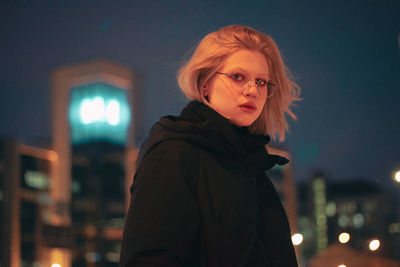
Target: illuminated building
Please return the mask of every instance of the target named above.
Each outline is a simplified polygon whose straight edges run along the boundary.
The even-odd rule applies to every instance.
[[[350,267],[354,266],[371,267],[396,267],[400,266],[400,261],[393,259],[369,253],[365,251],[361,251],[345,246],[337,244],[332,244],[323,251],[314,257],[310,260],[307,266],[312,267],[336,267],[345,266]]]
[[[60,203],[69,207],[70,213],[61,214],[54,220],[62,224],[67,222],[73,224],[73,241],[74,245],[71,249],[70,262],[71,266],[117,266],[129,188],[135,167],[136,152],[134,142],[133,114],[134,98],[134,75],[130,69],[108,61],[99,60],[57,68],[52,74],[51,81],[52,103],[52,117],[53,147],[59,156],[60,162],[53,171],[57,180],[56,184],[57,192],[53,197]]]
[[[0,142],[0,226],[1,232],[0,255],[0,266],[11,267],[18,266],[53,267],[88,266],[118,266],[124,216],[128,205],[129,187],[132,181],[137,153],[134,143],[134,108],[133,93],[134,75],[129,68],[104,60],[97,60],[63,67],[54,70],[51,77],[51,90],[52,140],[51,149],[46,149],[23,145],[13,139],[5,139]]]
[[[318,257],[322,262],[322,255],[329,255],[325,252],[335,245],[341,246],[358,251],[390,258],[398,258],[399,245],[395,241],[400,231],[396,232],[396,206],[390,200],[390,196],[386,194],[375,184],[364,179],[349,179],[337,182],[327,179],[322,172],[317,172],[309,182],[298,185],[299,199],[299,231],[304,237],[302,248],[306,259]],[[370,241],[375,239],[379,240],[380,246],[374,250],[370,249]]]
[[[305,259],[308,259],[320,251],[324,250],[329,245],[328,232],[328,225],[326,213],[326,206],[327,200],[326,189],[327,187],[325,175],[321,172],[316,172],[312,177],[309,182],[304,182],[297,185],[298,195],[298,227],[299,231],[303,236],[302,253]]]
[[[319,252],[326,248],[328,244],[328,236],[327,232],[328,228],[327,224],[326,207],[326,186],[325,179],[321,173],[315,175],[312,181],[312,192],[314,208],[313,218],[315,227],[316,244],[317,252]]]
[[[57,154],[52,150],[23,145],[14,139],[5,139],[1,141],[0,150],[0,207],[1,213],[0,225],[1,231],[0,266],[48,266],[56,261],[64,264],[66,259],[64,255],[68,254],[69,249],[72,245],[71,230],[70,226],[53,225],[52,216],[53,199],[51,198],[53,177],[51,177],[51,170],[58,161]],[[50,254],[49,255],[49,251],[59,252]]]
[[[337,240],[339,233],[346,232],[350,234],[351,238],[347,245],[360,250],[368,250],[369,239],[377,238],[383,241],[383,246],[375,253],[387,256],[393,256],[388,233],[388,226],[391,221],[392,209],[389,199],[376,184],[362,179],[355,179],[336,183],[331,183],[327,189],[328,201],[326,207],[326,214],[328,219],[329,229],[329,241]]]

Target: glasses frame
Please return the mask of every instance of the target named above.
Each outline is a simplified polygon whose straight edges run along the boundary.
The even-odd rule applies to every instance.
[[[275,92],[274,90],[271,95],[268,95],[269,88],[276,87],[276,84],[271,80],[267,80],[266,82],[267,90],[267,94],[266,98],[270,98]],[[251,79],[251,80],[247,82],[245,86],[243,86],[242,93],[246,90],[252,86],[247,85],[250,83],[254,80],[254,84],[256,85],[258,91],[259,89],[259,84],[257,83],[257,79]],[[233,80],[234,79],[233,77],[234,73],[228,73],[218,72],[217,70],[216,74],[224,75],[225,76]]]

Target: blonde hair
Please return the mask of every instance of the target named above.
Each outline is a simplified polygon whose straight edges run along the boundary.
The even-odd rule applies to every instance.
[[[178,71],[177,78],[179,86],[186,96],[190,99],[200,101],[207,104],[207,101],[200,90],[222,65],[227,57],[241,49],[246,49],[259,52],[265,56],[270,70],[270,79],[274,81],[276,90],[272,96],[266,99],[266,102],[260,116],[249,128],[250,133],[269,135],[274,139],[279,135],[279,140],[283,141],[288,130],[288,124],[285,117],[285,112],[295,120],[296,117],[290,108],[294,101],[300,100],[300,88],[291,78],[290,72],[283,62],[278,47],[272,38],[247,26],[236,25],[232,25],[220,29],[205,36],[201,41],[195,50],[192,56]]]

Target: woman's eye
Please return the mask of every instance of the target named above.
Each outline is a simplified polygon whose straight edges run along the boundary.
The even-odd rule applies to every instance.
[[[261,87],[263,87],[267,85],[267,81],[266,81],[262,79],[257,79],[256,82],[257,85]]]
[[[244,76],[242,74],[238,73],[233,73],[235,74],[231,74],[231,78],[237,81],[241,81],[244,80]]]

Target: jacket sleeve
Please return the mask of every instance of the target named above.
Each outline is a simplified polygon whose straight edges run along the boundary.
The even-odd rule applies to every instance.
[[[166,266],[173,267],[182,265],[193,243],[199,227],[200,215],[195,195],[195,176],[193,157],[194,153],[189,153],[192,145],[177,141],[166,141],[156,146],[148,155],[140,165],[131,188],[131,203],[127,214],[122,242],[120,266]]]

